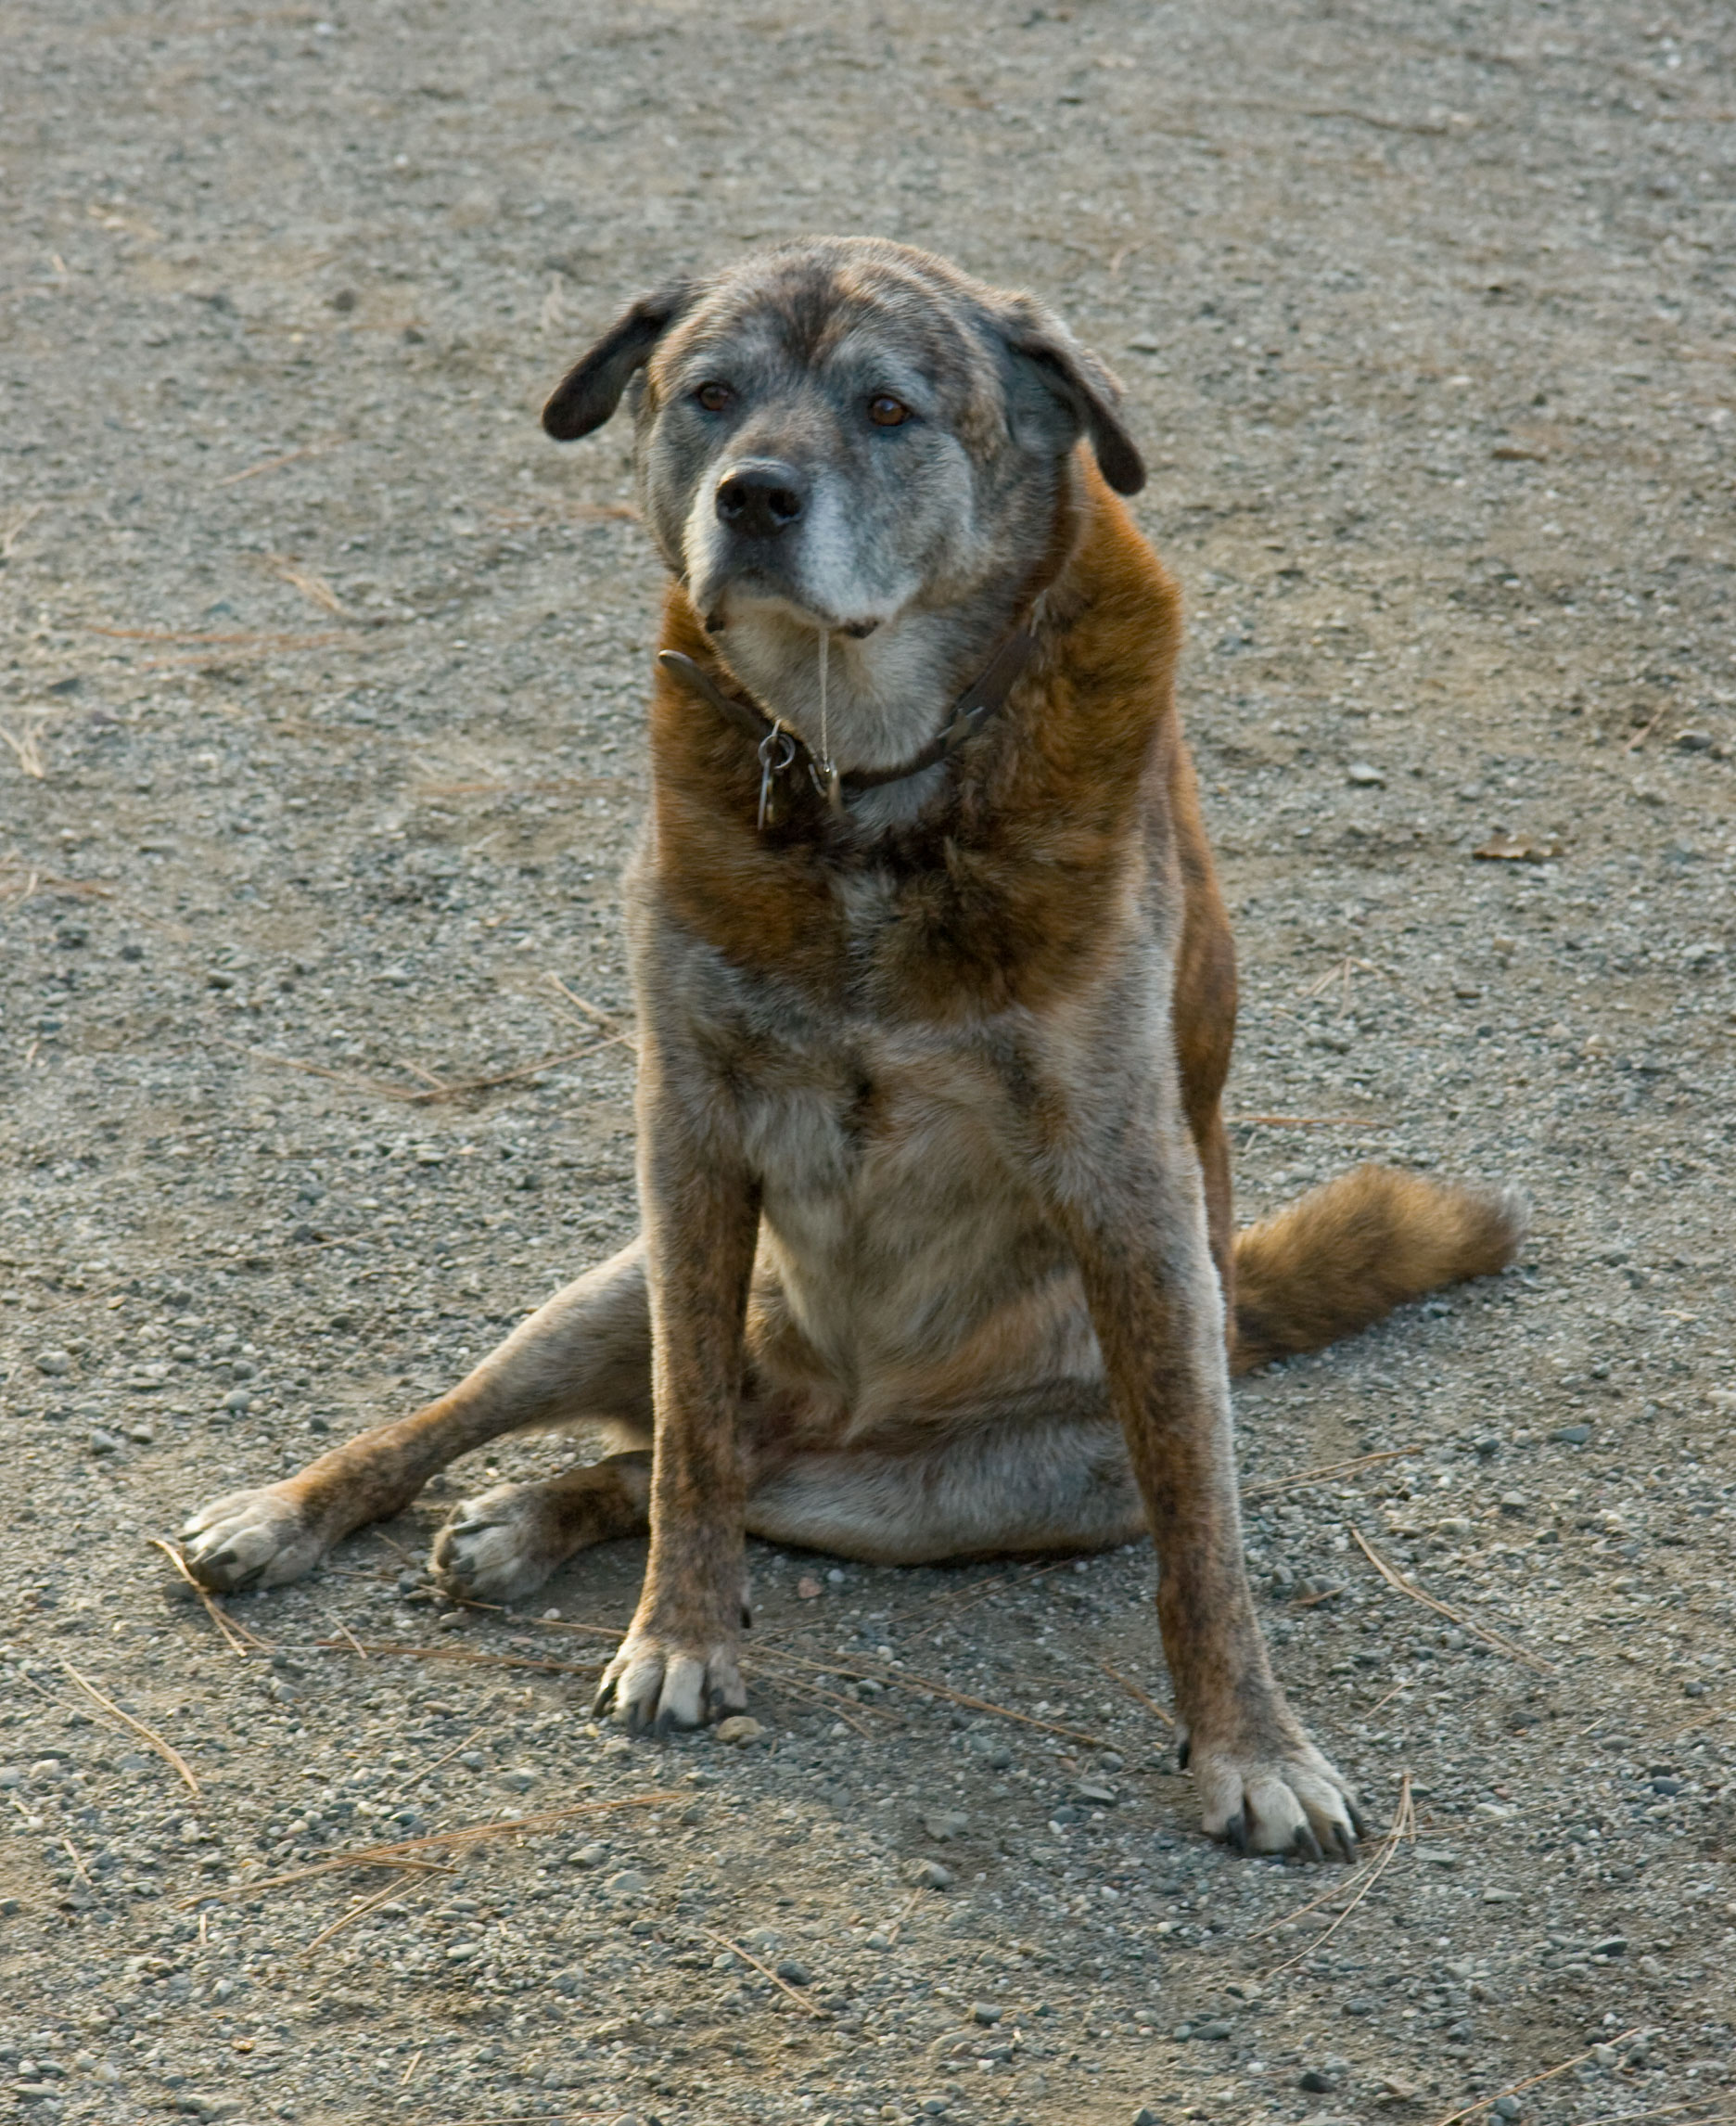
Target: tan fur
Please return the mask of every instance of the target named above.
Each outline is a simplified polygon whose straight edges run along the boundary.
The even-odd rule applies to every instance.
[[[1495,1273],[1511,1262],[1524,1229],[1523,1207],[1516,1195],[1441,1185],[1371,1163],[1310,1192],[1295,1204],[1238,1235],[1234,1249],[1236,1289],[1234,1370],[1246,1371],[1288,1354],[1319,1349],[1361,1330],[1398,1306],[1442,1287]]]

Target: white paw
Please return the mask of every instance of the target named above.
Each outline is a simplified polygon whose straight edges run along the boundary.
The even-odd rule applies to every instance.
[[[459,1598],[507,1604],[538,1588],[563,1559],[554,1516],[536,1484],[503,1484],[476,1499],[462,1502],[434,1539],[429,1568],[436,1582]]]
[[[316,1564],[327,1546],[319,1531],[308,1526],[296,1505],[269,1488],[229,1494],[204,1506],[181,1530],[180,1540],[187,1566],[197,1579],[212,1590],[228,1591],[281,1585],[300,1578]]]
[[[1304,1736],[1267,1750],[1219,1749],[1194,1740],[1186,1761],[1200,1794],[1205,1831],[1245,1853],[1296,1853],[1314,1860],[1328,1856],[1351,1861],[1365,1826],[1353,1787]]]
[[[675,1636],[634,1626],[606,1671],[592,1710],[598,1714],[608,1713],[632,1733],[650,1731],[660,1735],[676,1727],[691,1728],[745,1709],[747,1700],[738,1666],[738,1648],[733,1639],[711,1645],[681,1643]]]

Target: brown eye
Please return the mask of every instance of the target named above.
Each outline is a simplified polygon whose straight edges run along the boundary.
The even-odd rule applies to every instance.
[[[868,403],[869,418],[876,425],[888,428],[902,425],[912,417],[910,409],[899,400],[889,394],[883,393],[874,395]]]
[[[708,381],[699,386],[694,394],[696,403],[708,413],[720,413],[726,409],[734,395],[728,385],[717,381]]]

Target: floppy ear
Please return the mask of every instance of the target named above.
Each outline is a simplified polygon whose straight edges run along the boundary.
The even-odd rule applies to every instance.
[[[632,374],[645,363],[658,338],[687,303],[691,291],[688,282],[675,282],[636,301],[564,378],[544,406],[541,421],[547,434],[558,441],[577,440],[602,426],[613,415]]]
[[[1063,326],[1036,304],[1021,301],[1004,323],[1010,352],[1031,368],[1041,385],[1072,416],[1078,430],[1089,437],[1098,466],[1111,488],[1127,496],[1141,491],[1146,478],[1142,457],[1119,416],[1120,389],[1116,378],[1099,359],[1077,343]]]

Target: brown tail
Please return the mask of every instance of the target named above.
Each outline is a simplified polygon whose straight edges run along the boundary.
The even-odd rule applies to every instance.
[[[1237,1236],[1234,1253],[1236,1291],[1233,1371],[1245,1372],[1282,1356],[1318,1349],[1361,1330],[1399,1305],[1439,1287],[1496,1272],[1511,1262],[1525,1231],[1525,1203],[1517,1190],[1487,1191],[1436,1184],[1370,1163],[1310,1192],[1295,1204]]]

